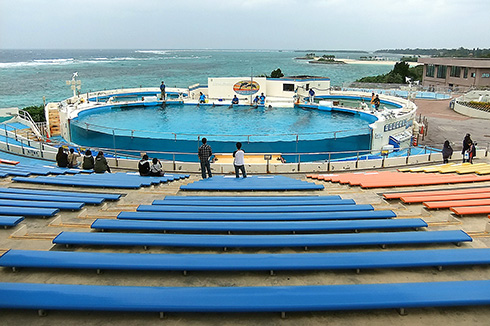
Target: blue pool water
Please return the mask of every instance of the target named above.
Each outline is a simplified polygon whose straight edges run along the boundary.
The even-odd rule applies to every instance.
[[[132,107],[124,109],[118,107],[90,110],[82,113],[74,123],[86,128],[93,129],[111,134],[113,129],[116,135],[126,135],[130,133],[135,136],[170,139],[197,139],[197,136],[206,137],[211,140],[221,140],[225,139],[238,141],[289,141],[294,140],[298,137],[302,140],[313,140],[334,137],[334,132],[342,136],[363,134],[369,131],[368,126],[374,119],[362,118],[358,115],[335,112],[326,112],[313,109],[287,108],[251,108],[247,106],[232,107],[221,106],[170,105],[164,108],[158,106],[150,107]]]

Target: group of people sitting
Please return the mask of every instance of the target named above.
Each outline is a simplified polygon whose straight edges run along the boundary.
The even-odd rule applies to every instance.
[[[164,174],[163,167],[161,163],[157,158],[153,158],[151,163],[147,154],[144,154],[138,164],[138,168],[140,176],[164,176]]]
[[[111,171],[103,152],[101,151],[98,152],[95,158],[93,157],[90,149],[87,149],[84,154],[82,160],[81,168],[85,170],[94,170],[95,173],[103,173],[107,172],[111,173]],[[79,164],[78,159],[82,155],[77,151],[76,153],[74,148],[70,148],[67,154],[64,147],[59,147],[56,157],[57,166],[64,168],[79,168]]]

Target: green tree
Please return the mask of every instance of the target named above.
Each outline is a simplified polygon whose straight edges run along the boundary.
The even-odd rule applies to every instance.
[[[43,105],[40,105],[36,106],[30,106],[23,108],[23,110],[28,112],[31,116],[34,121],[37,122],[42,122],[46,121],[45,116],[44,110],[44,106]]]
[[[271,78],[279,78],[284,77],[284,75],[281,70],[282,69],[278,68],[277,69],[272,71],[271,74]]]

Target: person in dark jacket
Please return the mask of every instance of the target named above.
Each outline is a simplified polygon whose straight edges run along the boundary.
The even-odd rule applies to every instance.
[[[83,157],[82,164],[82,168],[86,170],[92,170],[94,167],[94,158],[90,149],[87,149]]]
[[[142,158],[139,162],[138,164],[138,168],[140,176],[149,176],[150,174],[150,164],[148,155],[144,154]]]
[[[443,163],[448,163],[448,160],[452,157],[453,151],[452,146],[451,148],[450,144],[448,140],[446,140],[443,147],[442,152],[443,159]]]
[[[60,167],[64,168],[68,167],[68,154],[65,152],[63,147],[59,147],[58,152],[56,156],[56,160],[58,167]]]
[[[468,156],[466,155],[470,145],[472,142],[470,135],[471,134],[466,134],[466,135],[463,140],[463,150],[462,148],[463,163],[470,161],[468,160],[470,159],[466,157]]]
[[[102,151],[99,151],[95,159],[94,168],[94,172],[99,173],[105,173],[106,171],[109,173],[111,173],[110,167],[109,167],[106,159]]]

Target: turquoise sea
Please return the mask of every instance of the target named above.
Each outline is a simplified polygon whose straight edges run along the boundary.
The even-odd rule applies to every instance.
[[[44,95],[47,102],[57,102],[71,96],[72,92],[65,81],[70,80],[73,73],[77,71],[82,84],[81,92],[120,88],[147,87],[158,87],[162,79],[170,87],[187,87],[196,83],[207,84],[207,77],[244,76],[270,74],[272,70],[280,68],[286,76],[303,75],[331,77],[331,86],[341,86],[361,77],[386,73],[392,69],[392,65],[374,65],[336,64],[332,65],[310,64],[304,60],[295,60],[308,52],[249,50],[0,50],[0,108],[9,107],[17,107],[21,108],[32,105],[40,105]],[[357,59],[367,53],[325,52],[334,55],[339,59],[344,58]],[[317,51],[317,55],[326,54]]]

